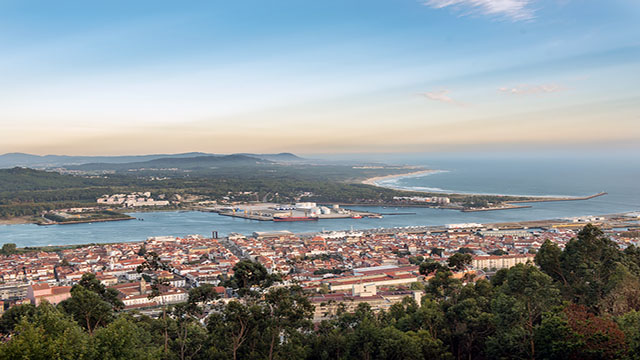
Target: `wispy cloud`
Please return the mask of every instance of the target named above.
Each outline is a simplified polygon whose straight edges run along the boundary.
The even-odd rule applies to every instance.
[[[423,0],[423,4],[430,7],[438,9],[445,8],[452,8],[463,15],[474,14],[480,14],[519,21],[530,20],[535,18],[535,11],[530,7],[534,0]]]
[[[549,84],[540,84],[542,85],[525,84],[509,87],[502,87],[497,90],[504,93],[518,95],[536,94],[547,93],[551,93],[558,92],[564,90],[563,86],[553,83]]]
[[[454,105],[463,106],[464,104],[453,99],[449,96],[450,91],[448,90],[441,90],[439,91],[427,92],[419,94],[431,100],[435,101],[442,102]]]

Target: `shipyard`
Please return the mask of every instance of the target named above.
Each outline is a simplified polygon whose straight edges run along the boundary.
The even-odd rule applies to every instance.
[[[224,216],[229,216],[253,220],[283,222],[306,221],[312,221],[332,219],[341,219],[382,218],[381,214],[372,212],[352,210],[344,208],[337,204],[327,206],[319,205],[314,202],[301,202],[294,204],[256,203],[251,203],[228,206],[219,206],[204,208],[202,211],[214,212]]]

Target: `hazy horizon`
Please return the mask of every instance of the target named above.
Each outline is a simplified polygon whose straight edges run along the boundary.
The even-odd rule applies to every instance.
[[[166,152],[122,153],[38,153],[14,152],[0,153],[0,156],[15,154],[42,156],[96,157],[122,157],[174,155],[188,154],[217,155],[250,154],[249,155],[290,153],[303,158],[314,159],[361,160],[389,159],[419,156],[434,157],[460,156],[475,157],[536,157],[540,158],[551,157],[577,157],[581,158],[598,157],[625,157],[630,156],[635,157],[640,148],[635,144],[618,144],[618,146],[592,147],[588,146],[554,147],[499,147],[493,146],[480,148],[476,147],[447,147],[418,151],[363,151],[341,152],[298,152],[285,150],[269,152],[252,152],[244,151],[224,152],[193,150],[189,150],[178,152]]]

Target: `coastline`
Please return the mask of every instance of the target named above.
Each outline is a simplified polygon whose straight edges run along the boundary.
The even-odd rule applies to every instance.
[[[465,208],[457,209],[463,212],[476,212],[519,209],[532,207],[526,203],[554,202],[571,201],[578,201],[587,200],[607,195],[609,194],[603,191],[599,193],[583,196],[540,195],[520,195],[498,194],[474,193],[461,193],[442,191],[444,192],[436,192],[441,195],[471,197],[480,196],[492,196],[504,198],[502,205],[477,208]],[[370,178],[361,182],[365,184],[398,191],[412,192],[416,192],[428,194],[435,194],[426,190],[400,188],[394,186],[378,184],[382,180],[413,177],[441,172],[443,170],[430,170],[423,170],[402,174],[396,174]]]
[[[430,191],[418,189],[410,189],[387,185],[382,185],[377,182],[384,180],[414,177],[421,175],[426,175],[443,172],[445,170],[440,170],[429,169],[400,174],[396,174],[369,178],[360,182],[363,184],[399,191],[423,193],[428,194],[436,194],[462,196],[492,196],[508,198],[526,198],[518,200],[506,200],[507,203],[549,202],[558,201],[567,201],[586,200],[602,196],[609,194],[605,191],[595,194],[582,196],[554,195],[539,195],[507,194],[485,193],[473,193],[449,191],[444,190],[440,191]]]
[[[76,220],[60,222],[35,223],[37,225],[41,226],[62,225],[80,224],[85,223],[93,223],[104,222],[117,221],[134,220],[134,217],[129,216],[127,217],[108,218],[102,219],[90,219]]]
[[[411,177],[421,175],[425,175],[440,172],[440,170],[426,169],[422,170],[416,171],[402,174],[396,174],[381,176],[374,177],[366,179],[360,182],[363,184],[381,187],[386,188],[391,188],[395,190],[400,190],[395,188],[379,185],[377,182],[384,180],[388,180],[390,179]]]
[[[28,224],[35,223],[35,222],[31,216],[22,216],[20,217],[4,218],[0,218],[0,225],[11,225]]]
[[[175,211],[180,211],[184,210],[189,211],[196,209],[191,207],[186,208],[174,207],[155,207],[151,208],[119,208],[114,210],[130,217],[125,219],[125,217],[119,218],[96,220],[84,220],[60,222],[42,222],[41,217],[31,216],[24,216],[5,218],[0,218],[0,226],[5,225],[15,225],[32,224],[45,226],[50,225],[61,225],[83,223],[128,220],[135,219],[135,216],[129,215],[136,213],[152,212]]]

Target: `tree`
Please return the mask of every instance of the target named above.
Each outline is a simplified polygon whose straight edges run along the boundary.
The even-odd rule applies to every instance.
[[[425,284],[422,282],[418,281],[410,284],[410,290],[419,291],[424,291],[425,287]]]
[[[446,319],[449,324],[449,339],[454,356],[458,359],[467,358],[472,358],[472,354],[481,352],[483,350],[486,337],[492,332],[492,316],[486,307],[486,298],[473,296],[466,298],[455,303],[448,307],[446,311]]]
[[[39,360],[62,359],[83,359],[88,357],[88,337],[76,323],[47,302],[45,302],[38,306],[34,315],[30,320],[23,316],[16,326],[14,334],[8,342],[0,347],[0,359],[26,359]]]
[[[497,296],[494,296],[491,303],[494,323],[497,330],[496,335],[489,339],[488,344],[493,356],[498,357],[516,357],[534,359],[536,355],[535,346],[535,332],[542,319],[543,314],[560,304],[560,292],[554,285],[552,279],[534,266],[527,264],[518,264],[507,271],[501,284],[496,290]]]
[[[110,304],[114,310],[121,310],[124,306],[123,302],[118,298],[118,291],[114,289],[108,288],[101,283],[95,276],[93,273],[84,273],[80,281],[75,286],[82,286],[87,290],[91,291],[100,296],[102,300]]]
[[[17,252],[17,247],[15,243],[5,243],[0,250],[0,253],[4,255],[9,255],[13,254]]]
[[[444,250],[443,248],[433,247],[430,251],[431,254],[435,254],[439,256],[440,257],[442,257]]]
[[[420,264],[419,269],[419,273],[426,276],[435,272],[441,269],[445,268],[443,265],[438,262],[431,259],[428,259]]]
[[[161,353],[161,348],[148,342],[151,335],[135,324],[133,320],[125,316],[121,316],[116,320],[105,327],[97,329],[91,341],[92,354],[94,359],[122,360],[133,359],[152,359],[159,358]]]
[[[547,239],[540,248],[535,258],[535,263],[546,273],[557,281],[560,281],[566,285],[567,281],[564,275],[561,259],[562,255],[562,250],[558,246]]]
[[[181,360],[205,357],[207,338],[208,338],[206,329],[201,326],[196,315],[190,314],[188,310],[191,306],[187,303],[175,305],[172,312],[173,317],[169,319],[169,330],[171,334],[171,338],[170,347],[173,353],[177,354]]]
[[[225,305],[220,312],[212,314],[209,318],[207,324],[208,330],[213,339],[212,342],[216,346],[211,350],[215,353],[219,353],[221,357],[225,354],[231,353],[231,357],[235,360],[238,358],[238,354],[242,346],[256,325],[254,310],[243,304],[234,300]]]
[[[216,291],[214,286],[210,284],[203,284],[203,285],[193,288],[189,290],[188,299],[188,303],[191,305],[207,304],[208,303],[219,298],[219,295]]]
[[[417,331],[424,330],[428,332],[432,338],[437,339],[442,335],[446,328],[445,315],[440,305],[436,301],[426,298],[422,300],[422,304],[410,317],[407,321],[398,323],[406,329]]]
[[[623,315],[617,319],[617,323],[620,329],[624,332],[625,336],[626,343],[628,348],[629,358],[636,360],[640,359],[640,312],[633,310]]]
[[[3,313],[0,319],[0,331],[4,334],[8,334],[12,332],[17,324],[21,322],[22,318],[26,318],[30,321],[36,313],[36,307],[31,304],[22,304],[20,305],[16,305],[11,307]]]
[[[424,257],[419,255],[420,256],[413,256],[409,257],[409,262],[414,265],[418,265],[422,263],[424,261]]]
[[[143,272],[148,271],[154,272],[163,270],[166,271],[172,271],[171,266],[161,260],[159,255],[155,252],[145,252],[144,257],[145,261],[137,267],[136,271],[144,276]],[[166,279],[158,277],[152,278],[151,291],[148,296],[149,299],[153,299],[159,297],[161,294],[161,287],[165,286],[169,283]],[[169,350],[169,345],[168,322],[166,316],[167,309],[165,303],[162,306],[162,320],[164,327],[163,331],[164,335],[164,350],[166,354]]]
[[[425,288],[426,293],[430,296],[435,299],[444,299],[453,295],[460,290],[462,283],[459,279],[452,278],[452,272],[444,267],[437,270],[432,278],[428,282]]]
[[[471,249],[466,247],[460,247],[456,252],[456,253],[465,254],[472,254],[475,252]]]
[[[628,353],[625,341],[625,336],[616,323],[609,319],[597,316],[590,312],[586,306],[571,304],[560,311],[549,313],[545,316],[540,327],[537,331],[536,342],[539,350],[538,357],[545,359],[619,359]]]
[[[601,312],[617,316],[622,315],[630,311],[640,310],[640,276],[636,275],[631,269],[621,262],[615,264],[604,286],[604,294],[598,305]]]
[[[146,246],[143,244],[142,244],[137,253],[138,256],[144,257],[146,255],[147,251]]]
[[[448,262],[449,267],[454,270],[459,271],[465,270],[467,266],[471,264],[472,260],[472,256],[468,253],[456,253],[449,257]]]
[[[183,360],[188,358],[191,359],[204,352],[207,335],[206,330],[201,327],[199,321],[199,317],[204,313],[203,306],[207,305],[209,302],[218,298],[215,288],[210,284],[204,284],[189,291],[188,301],[182,304],[178,304],[173,307],[172,315],[175,320],[171,322],[170,326],[176,334],[173,343],[175,350],[173,350],[179,354],[179,358]]]
[[[233,269],[235,275],[225,284],[237,290],[239,295],[244,296],[250,295],[254,296],[257,295],[252,289],[254,286],[264,290],[275,282],[280,280],[280,276],[276,274],[269,274],[266,268],[262,264],[248,260],[242,260],[235,265]]]
[[[452,358],[451,353],[447,349],[443,342],[439,339],[431,335],[428,331],[424,330],[420,330],[416,332],[408,332],[407,335],[413,338],[416,342],[419,348],[419,358],[424,359],[442,359],[444,360]]]
[[[309,338],[310,348],[308,360],[341,359],[345,359],[348,352],[347,332],[337,327],[336,326],[336,321],[324,321],[318,324],[318,328]]]
[[[536,348],[536,355],[538,359],[560,360],[569,359],[574,359],[573,354],[578,354],[582,345],[577,340],[575,334],[569,325],[566,316],[562,310],[554,310],[554,311],[544,314],[540,325],[536,330],[535,338]]]
[[[555,279],[562,282],[561,290],[568,300],[588,307],[596,313],[605,313],[618,314],[627,310],[640,307],[640,303],[637,299],[638,291],[632,284],[640,283],[640,268],[635,265],[632,249],[627,253],[620,252],[618,245],[605,236],[600,229],[588,223],[578,234],[577,237],[569,241],[563,251],[549,242],[545,242],[536,256],[536,262],[542,270]]]
[[[570,305],[563,310],[566,313],[569,325],[578,336],[583,344],[581,358],[586,359],[590,358],[595,359],[617,359],[626,353],[625,338],[624,334],[615,322],[610,319],[597,316],[589,312],[587,306],[577,305]]]
[[[287,288],[283,287],[272,289],[265,295],[265,308],[267,317],[266,332],[270,333],[268,359],[273,359],[274,355],[278,350],[277,345],[285,344],[300,331],[307,331],[311,329],[312,325],[310,320],[313,313],[313,308],[308,299],[303,293],[301,287],[296,286]]]
[[[71,298],[60,303],[61,308],[67,313],[71,315],[80,324],[92,335],[97,327],[107,325],[114,317],[112,305],[104,300],[96,293],[87,289],[81,285],[75,285],[71,291]]]

